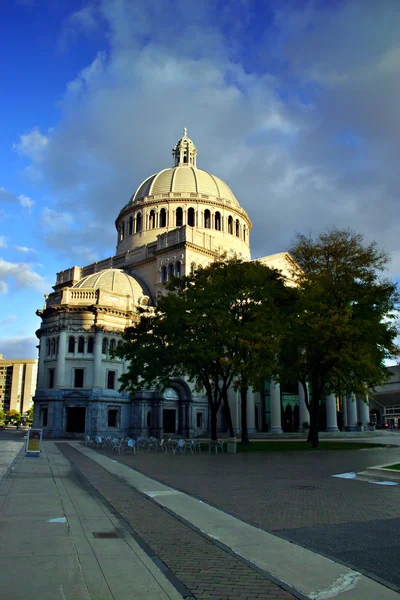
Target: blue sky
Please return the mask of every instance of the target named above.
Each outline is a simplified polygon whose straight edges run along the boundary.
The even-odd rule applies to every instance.
[[[392,257],[390,276],[400,277],[398,145],[400,126],[397,103],[400,95],[400,3],[396,0],[283,0],[278,2],[255,0],[204,0],[199,3],[174,0],[11,0],[0,7],[0,46],[2,65],[0,168],[0,352],[7,357],[35,357],[35,331],[40,323],[34,312],[43,305],[43,294],[51,292],[56,272],[76,264],[81,266],[113,254],[116,245],[114,218],[146,176],[171,165],[171,149],[185,126],[198,148],[198,166],[226,180],[253,221],[251,244],[253,258],[286,250],[297,231],[320,231],[330,226],[351,227],[387,250]]]

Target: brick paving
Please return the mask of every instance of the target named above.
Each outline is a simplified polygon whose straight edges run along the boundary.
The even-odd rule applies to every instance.
[[[245,453],[234,455],[210,455],[206,453],[191,455],[154,454],[140,451],[135,455],[112,456],[117,460],[136,469],[146,475],[212,504],[246,521],[271,531],[398,518],[400,501],[400,486],[392,487],[378,486],[359,481],[332,478],[333,474],[362,470],[371,465],[392,462],[400,462],[400,448],[383,448],[368,450],[268,453]]]
[[[168,568],[190,591],[193,597],[199,600],[294,600],[294,596],[286,591],[266,577],[177,519],[154,502],[146,498],[111,474],[102,467],[67,444],[58,444],[59,448],[70,462],[75,465],[88,481],[129,524]],[[156,464],[163,456],[153,455]]]

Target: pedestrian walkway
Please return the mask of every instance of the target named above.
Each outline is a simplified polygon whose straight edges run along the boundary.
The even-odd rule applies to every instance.
[[[27,457],[21,451],[13,463],[13,469],[0,481],[0,533],[2,541],[0,551],[2,569],[1,598],[13,600],[24,600],[28,598],[44,600],[124,600],[128,598],[152,600],[179,600],[182,596],[131,535],[125,523],[77,477],[71,466],[53,442],[45,442],[40,457]],[[0,441],[0,454],[4,465],[14,457],[22,442],[9,449],[6,441]]]
[[[86,457],[158,504],[212,540],[256,567],[267,576],[268,572],[277,581],[284,582],[292,588],[294,596],[316,600],[327,600],[331,598],[361,600],[368,598],[378,598],[382,600],[399,600],[398,593],[358,572],[244,522],[187,494],[152,479],[116,461],[83,446],[77,443],[69,444]],[[224,598],[230,596],[221,595],[214,598]],[[255,595],[248,598],[260,597]]]
[[[21,441],[0,440],[0,481],[5,475],[23,446],[25,442]]]

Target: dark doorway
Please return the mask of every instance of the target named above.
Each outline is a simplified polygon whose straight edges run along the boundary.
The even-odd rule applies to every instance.
[[[82,407],[70,407],[66,409],[67,413],[67,417],[66,430],[67,433],[85,433],[86,408]]]
[[[163,427],[164,433],[176,433],[176,411],[173,409],[164,409],[163,412]]]

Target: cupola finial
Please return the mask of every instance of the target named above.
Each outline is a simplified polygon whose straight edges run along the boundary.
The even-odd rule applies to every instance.
[[[192,140],[187,137],[187,128],[185,127],[183,131],[184,133],[183,137],[178,140],[174,147],[172,151],[174,162],[173,166],[183,166],[196,167],[196,160],[197,150]]]

